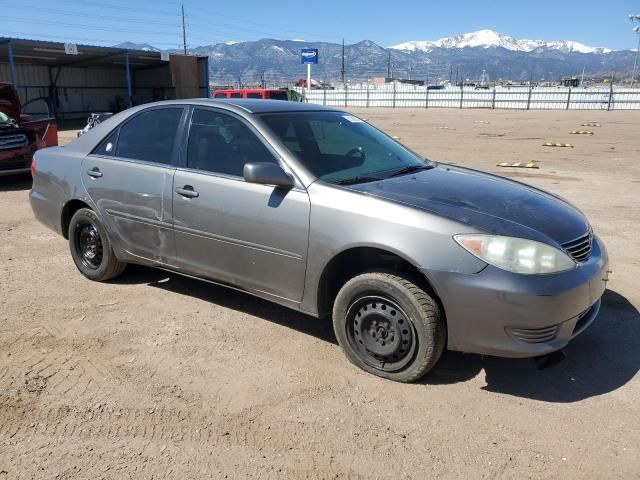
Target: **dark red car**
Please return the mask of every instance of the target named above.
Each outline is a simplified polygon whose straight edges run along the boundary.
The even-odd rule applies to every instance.
[[[30,106],[34,113],[26,114],[17,93],[12,84],[0,82],[0,176],[25,173],[30,170],[33,156],[36,150],[58,144],[56,120],[50,116],[47,102],[43,98],[31,100],[24,107]]]

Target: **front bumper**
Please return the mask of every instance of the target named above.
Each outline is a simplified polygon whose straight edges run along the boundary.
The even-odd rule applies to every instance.
[[[19,155],[3,158],[0,157],[0,176],[5,176],[25,173],[29,172],[33,156],[30,154],[21,154]]]
[[[547,354],[562,348],[573,338],[586,329],[596,319],[608,277],[608,256],[605,248],[599,238],[595,237],[590,259],[571,271],[548,275],[523,275],[515,274],[490,266],[476,274],[463,274],[447,272],[424,272],[441,300],[445,311],[448,330],[448,346],[450,350],[507,357],[531,357]]]

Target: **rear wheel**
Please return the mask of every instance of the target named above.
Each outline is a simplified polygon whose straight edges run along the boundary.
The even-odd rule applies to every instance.
[[[431,296],[409,279],[395,274],[382,272],[371,272],[354,277],[341,288],[334,303],[333,320],[336,336],[343,350],[351,362],[368,372],[384,378],[402,382],[415,381],[431,370],[441,356],[445,346],[445,328],[438,305]]]
[[[95,213],[86,207],[77,211],[71,219],[69,227],[69,243],[71,255],[77,267],[84,276],[95,281],[104,281],[114,278],[122,273],[126,267],[126,263],[118,261],[114,253],[104,227]]]

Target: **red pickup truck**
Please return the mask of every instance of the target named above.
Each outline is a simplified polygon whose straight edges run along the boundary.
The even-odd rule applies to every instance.
[[[36,99],[23,106],[15,89],[12,84],[0,82],[0,176],[10,175],[29,172],[33,156],[36,150],[58,144],[57,129],[57,122],[49,115],[48,104],[42,99]],[[37,113],[31,114],[24,113],[26,105],[35,106],[38,101],[43,107]]]

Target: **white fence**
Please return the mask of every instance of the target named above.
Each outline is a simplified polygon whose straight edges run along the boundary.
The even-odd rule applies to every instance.
[[[640,109],[640,89],[612,87],[578,87],[574,88],[556,87],[500,86],[483,89],[471,87],[450,87],[443,89],[428,89],[424,87],[396,83],[380,85],[347,86],[334,90],[315,90],[297,89],[306,102],[330,106],[347,107],[384,107],[399,108],[403,107],[422,108],[469,108],[514,109],[619,110]]]

